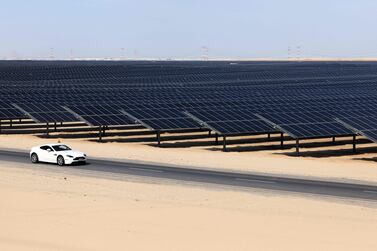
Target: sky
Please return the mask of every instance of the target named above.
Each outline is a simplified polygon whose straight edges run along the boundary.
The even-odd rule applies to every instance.
[[[377,57],[377,0],[246,0],[90,0],[0,0],[0,58],[46,58],[52,55],[56,58],[158,58],[186,59],[199,58],[206,54],[211,58],[237,58],[241,59],[256,58],[318,57]]]

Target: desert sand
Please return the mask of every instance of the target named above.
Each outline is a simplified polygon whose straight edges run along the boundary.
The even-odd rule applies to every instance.
[[[121,180],[101,178],[99,174],[88,174],[73,168],[60,169],[54,166],[17,164],[0,161],[0,250],[165,250],[364,250],[377,250],[375,235],[377,231],[377,203],[322,199],[313,197],[306,198],[299,195],[280,194],[257,190],[234,191],[215,186],[205,187],[170,183],[162,184],[158,181],[148,181],[128,179]]]
[[[60,168],[53,165],[35,165],[5,162],[0,159],[0,250],[218,250],[377,250],[377,245],[374,236],[377,231],[377,204],[369,201],[352,200],[250,189],[246,189],[191,183],[186,183],[128,176],[106,175],[93,171],[87,171],[74,168]],[[204,139],[192,140],[194,144],[189,147],[178,141],[178,147],[156,147],[154,142],[124,142],[117,137],[107,138],[107,143],[99,143],[86,139],[50,139],[29,135],[0,135],[0,147],[20,151],[28,151],[31,146],[47,143],[61,142],[88,153],[92,157],[109,159],[156,163],[231,171],[267,173],[271,175],[302,177],[377,184],[377,164],[374,160],[377,153],[373,144],[362,144],[358,154],[325,154],[325,158],[310,154],[304,157],[291,157],[293,150],[264,147],[277,142],[260,143],[263,150],[222,152],[221,146],[200,144]],[[305,155],[305,151],[342,151],[351,145],[322,145],[327,140],[318,140],[318,145],[303,149]],[[175,141],[168,141],[166,145],[174,145]],[[253,142],[250,147],[259,146]]]

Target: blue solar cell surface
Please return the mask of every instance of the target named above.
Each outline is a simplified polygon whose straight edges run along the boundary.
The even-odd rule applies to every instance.
[[[257,133],[269,133],[276,132],[277,130],[273,128],[273,127],[261,120],[240,120],[236,121],[216,121],[206,122],[207,125],[211,128],[212,128],[218,133],[222,135],[246,134]]]
[[[193,120],[189,118],[186,118],[182,117],[180,118],[168,118],[150,119],[146,119],[142,120],[142,123],[146,125],[148,127],[154,130],[161,131],[177,130],[194,129],[201,128],[202,126]]]
[[[76,115],[92,125],[117,125],[133,123],[137,120],[154,130],[209,127],[224,134],[264,132],[282,129],[299,138],[333,136],[349,133],[349,129],[335,120],[337,118],[377,116],[377,62],[231,62],[132,62],[10,62],[0,61],[0,119],[9,119],[27,115],[41,122],[61,122],[78,120]],[[370,120],[357,124],[363,128],[376,129]],[[22,109],[13,109],[12,102]],[[68,111],[63,107],[68,107],[74,114]]]
[[[321,123],[301,124],[295,124],[285,125],[282,127],[288,134],[294,138],[301,139],[311,138],[324,137],[340,136],[349,135],[353,135],[354,133],[353,131],[347,128],[341,124],[336,122],[325,122]]]
[[[355,133],[360,134],[377,143],[377,116],[359,116],[357,117],[345,117],[337,119],[338,121],[350,129]]]
[[[157,108],[159,109],[151,108],[145,108],[141,109],[126,109],[121,111],[125,114],[132,118],[136,121],[140,123],[153,130],[162,131],[166,131],[188,129],[198,129],[203,127],[202,125],[193,119],[188,116],[182,111],[176,108]]]
[[[362,116],[358,117],[345,117],[338,119],[341,121],[353,128],[354,128],[360,131],[375,130],[377,130],[377,116]]]
[[[104,104],[100,105],[98,104],[96,105],[73,105],[65,106],[66,110],[70,112],[83,121],[92,126],[110,126],[129,125],[136,123],[129,117],[121,112],[121,107],[115,104],[110,105],[108,104]]]

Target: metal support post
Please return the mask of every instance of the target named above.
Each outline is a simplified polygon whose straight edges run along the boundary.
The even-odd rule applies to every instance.
[[[356,153],[356,135],[353,135],[353,153]]]
[[[226,144],[226,136],[223,136],[223,150],[224,152],[227,151]]]
[[[299,148],[299,139],[296,139],[296,155],[299,156],[300,155]]]
[[[49,123],[46,123],[46,136],[49,137]]]
[[[157,131],[156,135],[157,137],[157,143],[159,147],[161,144],[161,138],[160,131]]]
[[[281,133],[280,142],[280,146],[282,150],[284,145],[284,140],[283,133]]]

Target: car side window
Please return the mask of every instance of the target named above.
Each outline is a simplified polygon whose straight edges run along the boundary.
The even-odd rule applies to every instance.
[[[39,148],[46,151],[50,150],[53,151],[51,147],[47,146],[43,146]]]

